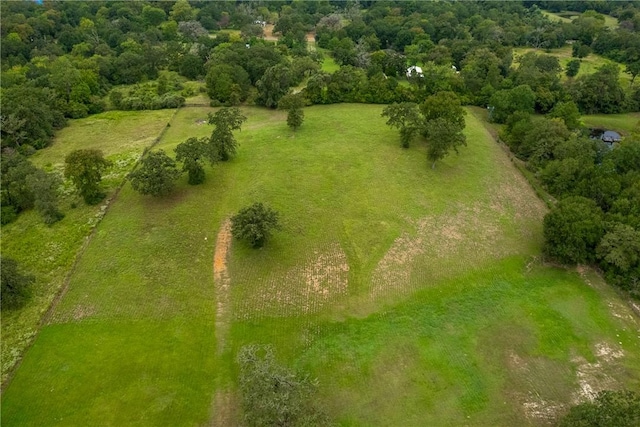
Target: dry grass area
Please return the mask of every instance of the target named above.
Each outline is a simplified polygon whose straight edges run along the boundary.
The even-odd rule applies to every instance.
[[[297,265],[289,269],[280,271],[274,270],[266,277],[253,278],[256,291],[248,294],[241,298],[234,310],[234,316],[240,320],[264,317],[285,317],[318,312],[329,303],[334,302],[347,294],[348,287],[349,267],[346,255],[339,243],[334,242],[321,249],[314,250],[301,265]],[[243,272],[232,272],[233,287],[242,287],[244,282],[252,279]]]

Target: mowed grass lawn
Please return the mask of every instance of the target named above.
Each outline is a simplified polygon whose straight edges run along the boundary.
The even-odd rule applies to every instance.
[[[84,241],[95,225],[104,211],[104,202],[96,206],[86,206],[71,185],[67,185],[60,198],[60,209],[65,214],[65,218],[51,226],[45,225],[39,215],[33,211],[23,212],[16,221],[2,227],[2,254],[17,260],[24,269],[34,275],[36,279],[32,292],[32,297],[22,309],[14,311],[3,311],[1,324],[2,342],[2,377],[3,381],[23,350],[32,340],[40,320],[56,293],[63,286],[64,279]],[[156,139],[174,114],[175,110],[124,112],[115,111],[98,114],[82,120],[74,120],[57,134],[51,146],[36,153],[29,159],[37,166],[61,175],[64,170],[64,160],[67,154],[76,149],[99,149],[114,163],[103,180],[104,187],[110,197],[146,147]]]
[[[2,399],[3,425],[209,425],[213,419],[233,426],[238,403],[235,354],[246,343],[272,343],[282,363],[308,371],[320,381],[320,401],[339,425],[493,426],[544,425],[585,390],[640,386],[640,343],[637,320],[614,292],[587,271],[580,274],[541,265],[539,258],[544,207],[476,117],[467,115],[468,146],[430,169],[421,143],[401,150],[397,133],[385,126],[379,105],[337,105],[306,108],[306,121],[294,136],[285,124],[285,113],[255,108],[243,109],[249,118],[237,136],[240,145],[236,158],[207,170],[207,182],[191,188],[183,176],[173,196],[158,200],[136,194],[127,184],[99,227],[50,323],[43,328]],[[213,256],[216,237],[224,220],[252,201],[264,201],[279,211],[284,225],[263,248],[255,251],[242,242],[232,242],[227,263],[229,282],[228,294],[217,293],[213,277]],[[188,137],[209,135],[211,128],[202,122],[211,108],[180,109],[159,146],[169,152]]]

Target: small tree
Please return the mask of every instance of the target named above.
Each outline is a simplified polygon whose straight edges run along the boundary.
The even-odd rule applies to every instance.
[[[261,247],[270,234],[272,229],[279,229],[279,213],[260,203],[255,203],[241,210],[231,219],[232,225],[232,235],[238,239],[246,240],[254,247]]]
[[[166,155],[162,149],[155,152],[151,152],[141,160],[140,167],[129,174],[133,189],[144,195],[151,195],[157,197],[169,194],[173,188],[180,174],[176,167],[175,161]]]
[[[56,175],[39,170],[37,170],[32,175],[27,176],[27,183],[32,190],[34,195],[34,207],[40,214],[46,224],[50,225],[62,219],[65,215],[58,210],[58,190],[61,184],[61,179]]]
[[[15,260],[0,255],[0,301],[2,309],[12,309],[20,307],[26,300],[30,293],[29,287],[35,281],[34,276],[23,274],[19,271],[18,264]]]
[[[202,163],[202,158],[206,155],[207,143],[207,138],[198,139],[198,138],[193,137],[175,147],[176,160],[183,163],[183,171],[188,171],[188,183],[192,185],[201,184],[205,179],[205,172]]]
[[[410,143],[419,129],[421,118],[417,104],[409,102],[402,103],[395,103],[383,108],[382,117],[388,117],[386,124],[392,127],[398,128],[400,132],[401,146],[404,148],[409,148]]]
[[[328,425],[328,417],[314,405],[314,395],[317,389],[317,382],[307,376],[301,375],[277,363],[273,350],[268,346],[260,346],[250,345],[242,348],[239,353],[238,360],[240,367],[239,382],[245,421],[248,426],[264,427],[271,426],[305,426]]]
[[[568,61],[565,73],[567,77],[575,77],[578,73],[580,69],[581,63],[579,59],[573,59],[573,60]]]
[[[573,101],[568,101],[566,102],[558,102],[553,108],[548,115],[549,117],[554,118],[559,118],[563,120],[565,124],[568,129],[573,130],[577,129],[582,125],[580,120],[581,116],[577,106]]]
[[[90,205],[96,204],[104,198],[105,194],[100,187],[103,171],[109,167],[111,163],[104,158],[102,151],[93,149],[85,149],[72,151],[65,159],[65,169],[64,174],[66,178],[70,179],[86,203]]]
[[[288,111],[287,118],[287,125],[295,132],[297,128],[301,126],[304,120],[304,112],[302,109],[304,106],[304,99],[301,94],[288,94],[281,99],[277,107],[281,109],[285,109]]]
[[[458,146],[466,146],[466,139],[458,125],[444,118],[438,118],[433,120],[428,121],[425,127],[425,132],[428,141],[427,154],[428,159],[432,164],[431,168],[435,168],[435,162],[445,157],[452,148],[458,154]]]
[[[236,153],[237,143],[233,134],[233,130],[239,130],[243,122],[248,118],[242,114],[239,108],[234,107],[222,108],[214,114],[209,113],[208,118],[208,123],[215,126],[207,145],[206,155],[210,162],[223,161],[227,161],[230,157]]]

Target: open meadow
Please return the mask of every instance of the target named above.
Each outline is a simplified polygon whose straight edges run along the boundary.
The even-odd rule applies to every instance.
[[[401,150],[398,133],[385,125],[380,105],[339,105],[306,107],[304,124],[294,135],[286,125],[286,112],[256,108],[242,108],[248,119],[237,134],[239,152],[231,161],[208,167],[204,185],[188,186],[184,175],[173,195],[159,199],[138,195],[127,182],[114,200],[77,265],[65,292],[1,398],[3,426],[102,425],[239,425],[236,352],[245,344],[273,344],[280,362],[309,373],[319,381],[319,400],[336,424],[347,426],[546,426],[570,406],[602,389],[640,388],[640,320],[613,290],[588,268],[569,271],[541,262],[542,221],[546,208],[476,115],[466,115],[468,145],[430,169],[424,145],[415,142],[410,149]],[[228,218],[253,201],[262,201],[279,211],[284,226],[260,250],[229,238]],[[169,153],[186,138],[211,134],[206,118],[213,108],[191,107],[157,113],[147,132],[153,140],[171,119],[157,147]],[[65,132],[104,135],[104,150],[114,159],[142,152],[135,133],[111,142],[96,117],[75,121]],[[3,250],[21,239],[51,241],[31,230],[3,228]],[[42,150],[35,162],[55,168],[66,152],[64,144]],[[8,227],[18,227],[30,219],[27,215]],[[67,144],[75,149],[81,141],[74,136]],[[87,232],[81,228],[75,246]]]
[[[41,319],[57,293],[63,286],[77,254],[107,208],[107,204],[126,175],[141,156],[145,148],[150,146],[161,133],[176,110],[161,110],[157,111],[127,112],[113,111],[95,115],[87,119],[72,121],[71,126],[61,130],[50,147],[35,154],[30,158],[34,164],[58,175],[63,175],[65,155],[76,149],[100,149],[113,164],[108,175],[103,177],[104,186],[107,191],[107,198],[97,206],[86,206],[71,187],[65,187],[60,202],[65,218],[52,226],[45,225],[35,210],[22,213],[17,221],[2,227],[2,253],[15,259],[29,271],[33,273],[36,279],[31,298],[25,307],[18,311],[7,311],[2,313],[1,331],[2,335],[2,378],[3,382],[26,346],[32,341]]]

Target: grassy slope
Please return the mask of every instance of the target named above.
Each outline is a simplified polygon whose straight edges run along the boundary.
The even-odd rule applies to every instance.
[[[2,381],[32,337],[43,314],[63,282],[83,242],[103,212],[101,206],[86,206],[74,193],[73,188],[66,186],[61,201],[61,209],[66,215],[64,219],[50,227],[43,224],[38,214],[32,211],[21,214],[17,221],[2,227],[2,253],[15,259],[37,278],[33,291],[33,297],[22,310],[2,312]],[[108,112],[85,119],[72,121],[68,127],[60,131],[51,146],[33,155],[30,159],[38,166],[62,174],[64,167],[64,157],[71,151],[82,148],[100,148],[109,159],[114,161],[114,166],[104,180],[104,184],[111,195],[128,170],[132,167],[144,148],[152,143],[173,115],[174,109],[148,112]],[[71,208],[72,203],[77,204],[78,208]]]
[[[162,201],[138,196],[127,185],[102,223],[50,325],[44,328],[2,400],[4,425],[138,424],[191,425],[208,422],[214,391],[234,391],[234,351],[248,341],[273,343],[282,360],[312,372],[320,379],[322,400],[342,425],[426,425],[508,425],[537,424],[521,410],[536,399],[564,404],[578,388],[576,372],[584,363],[598,361],[594,345],[603,342],[627,352],[623,361],[602,362],[602,371],[617,385],[637,386],[640,370],[640,342],[632,332],[637,324],[607,287],[590,288],[575,274],[538,266],[534,256],[540,252],[542,205],[475,117],[467,116],[469,147],[441,162],[434,171],[427,167],[423,147],[400,150],[396,132],[387,129],[380,116],[381,106],[343,105],[306,108],[306,122],[293,139],[281,112],[249,108],[249,120],[237,136],[241,144],[238,157],[209,171],[205,185],[190,188],[183,181],[173,196]],[[231,330],[223,337],[217,327],[211,267],[215,238],[223,219],[253,200],[266,201],[281,212],[285,227],[260,251],[234,241],[229,262],[232,290],[228,308]],[[168,151],[188,137],[209,134],[209,126],[196,124],[210,109],[181,109],[160,146]],[[622,319],[612,317],[606,303],[616,304]]]

